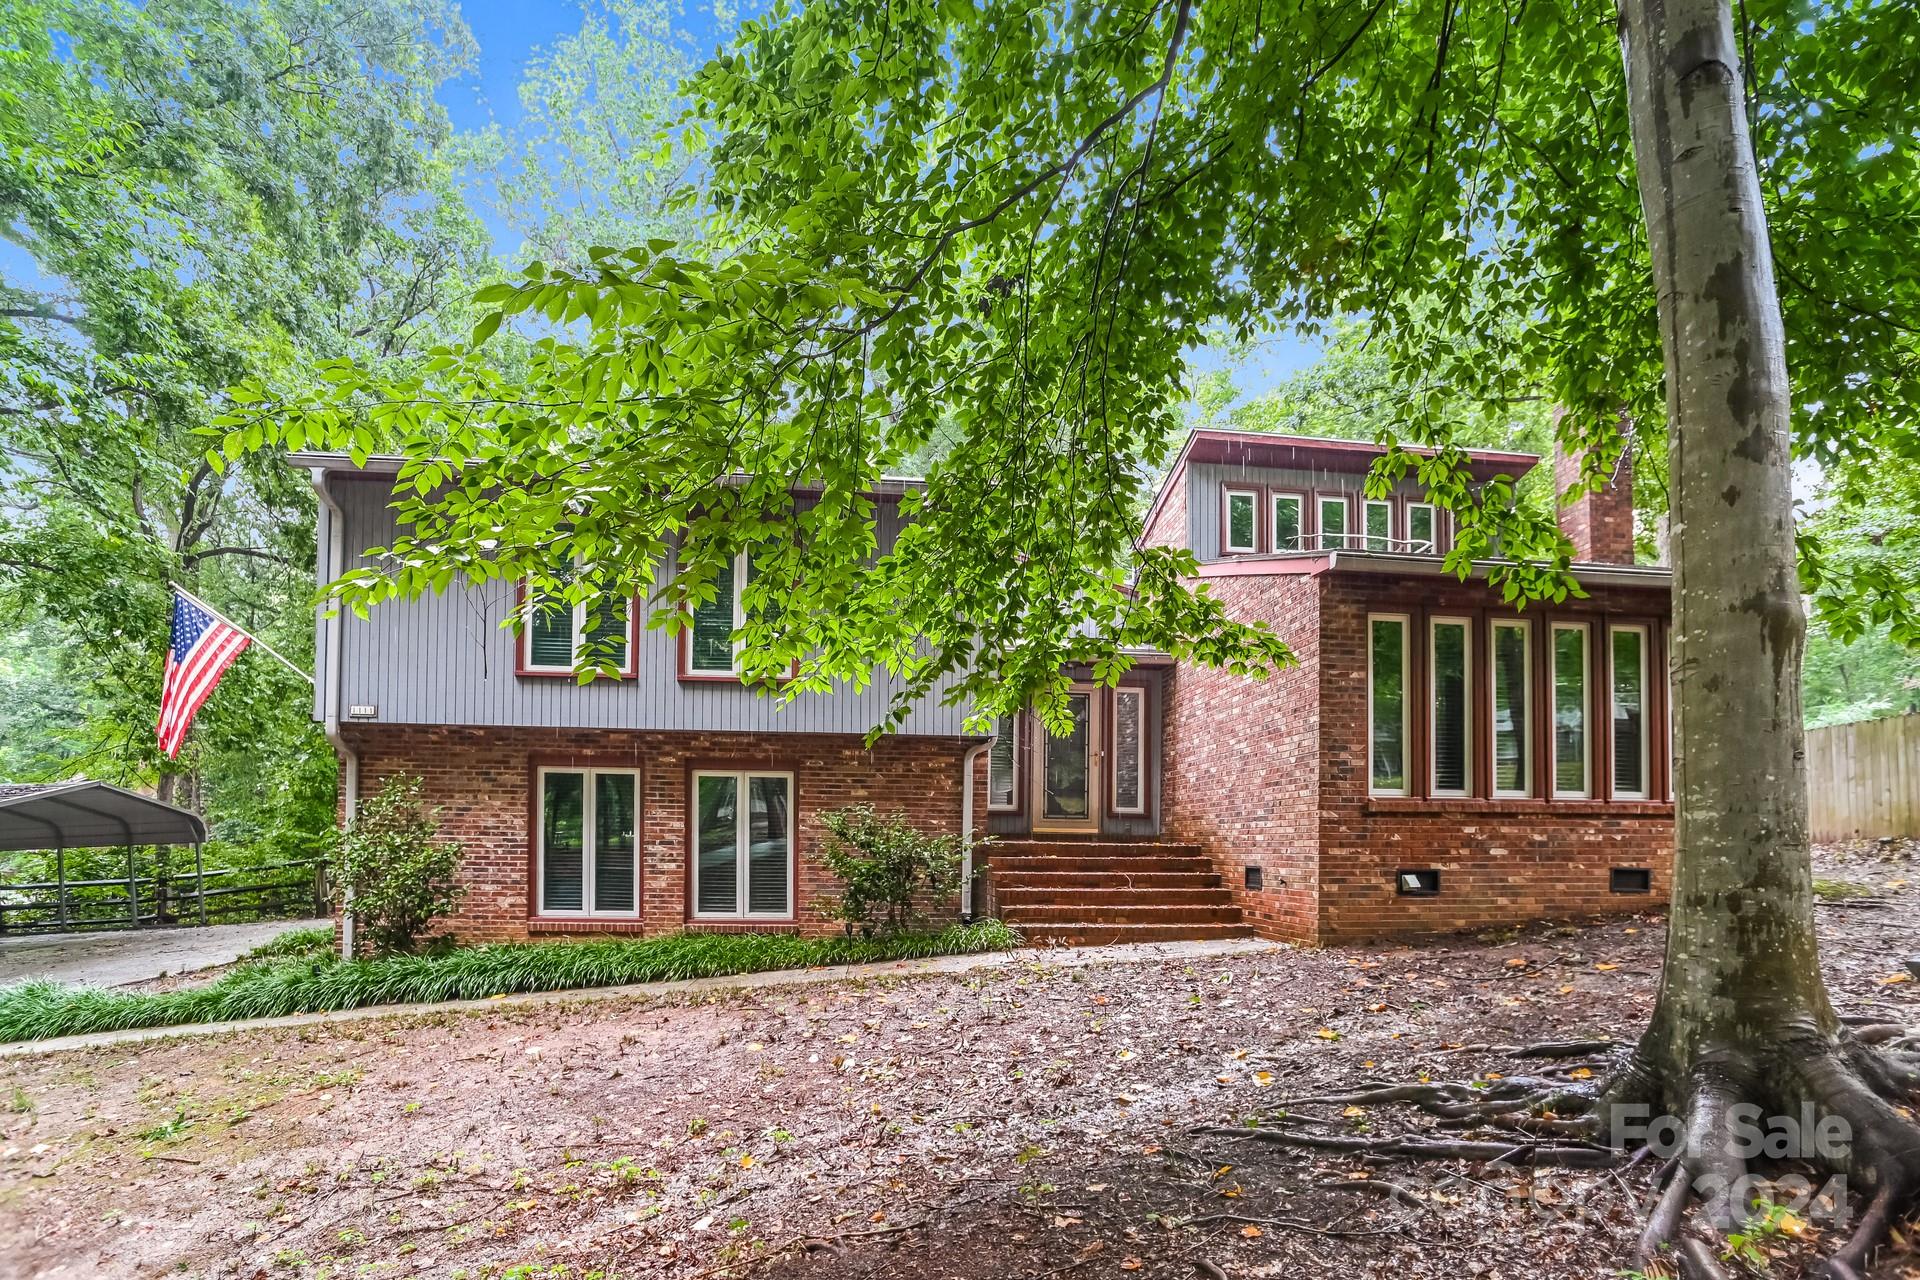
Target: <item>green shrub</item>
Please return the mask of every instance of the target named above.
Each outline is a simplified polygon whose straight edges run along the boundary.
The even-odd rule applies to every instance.
[[[252,960],[293,957],[310,958],[328,956],[334,948],[335,936],[332,926],[322,925],[288,930],[248,952],[243,959]]]
[[[375,955],[412,953],[436,921],[451,912],[464,888],[456,881],[461,852],[459,844],[437,841],[437,810],[429,812],[422,798],[423,783],[417,776],[397,775],[387,779],[379,793],[361,801],[354,823],[336,839],[333,857],[335,907],[344,910],[350,900],[356,934]]]
[[[0,1043],[132,1028],[180,1025],[372,1006],[482,998],[502,994],[546,991],[1005,950],[1019,946],[1017,934],[995,919],[933,932],[900,934],[881,939],[831,937],[810,939],[790,934],[678,934],[654,939],[487,945],[438,954],[398,955],[356,960],[282,959],[245,963],[208,986],[156,993],[133,993],[70,987],[40,980],[0,989]]]
[[[881,818],[871,805],[861,805],[820,815],[827,834],[819,849],[828,870],[846,886],[840,895],[825,906],[826,913],[866,932],[899,933],[921,918],[916,899],[944,897],[957,891],[964,841],[956,835],[929,836],[908,824],[903,813]]]

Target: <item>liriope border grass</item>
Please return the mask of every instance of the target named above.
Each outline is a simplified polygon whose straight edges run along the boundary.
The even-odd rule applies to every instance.
[[[805,938],[789,934],[679,934],[649,939],[485,945],[433,955],[395,956],[346,962],[313,958],[269,958],[245,963],[208,986],[155,993],[127,993],[33,981],[0,989],[0,1043],[106,1031],[259,1018],[392,1004],[399,1005],[657,981],[1005,950],[1020,945],[1016,933],[996,919],[934,931],[877,938]]]

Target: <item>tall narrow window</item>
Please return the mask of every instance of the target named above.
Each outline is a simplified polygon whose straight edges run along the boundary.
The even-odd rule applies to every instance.
[[[988,752],[988,808],[997,811],[1010,811],[1019,808],[1017,784],[1018,736],[1018,716],[1001,718],[996,724],[995,735]]]
[[[715,578],[715,597],[695,609],[685,638],[688,673],[699,675],[734,675],[738,673],[738,648],[734,635],[744,622],[740,601],[740,588],[744,584],[746,560],[745,553],[740,553],[720,568]]]
[[[621,672],[631,672],[629,602],[603,599],[590,609],[586,603],[569,604],[560,591],[546,593],[527,591],[523,624],[526,671],[572,673],[585,663],[608,661]]]
[[[1143,814],[1146,808],[1145,782],[1146,770],[1146,689],[1137,687],[1116,687],[1114,694],[1113,755],[1113,809],[1118,814]]]
[[[1392,503],[1382,500],[1366,500],[1365,508],[1366,549],[1370,551],[1390,551],[1392,544]]]
[[[1492,663],[1492,686],[1493,794],[1498,797],[1523,797],[1531,794],[1531,699],[1530,624],[1516,621],[1496,621],[1491,625]]]
[[[1471,659],[1470,625],[1466,620],[1435,618],[1431,623],[1429,666],[1431,677],[1431,713],[1432,795],[1465,795],[1469,792],[1470,726],[1468,675]]]
[[[1438,550],[1436,531],[1436,514],[1433,505],[1425,503],[1409,503],[1407,509],[1409,551],[1419,554],[1435,554]]]
[[[1611,676],[1612,792],[1618,798],[1642,799],[1648,795],[1648,747],[1646,731],[1646,628],[1638,626],[1615,626],[1609,632]]]
[[[1589,794],[1588,697],[1588,628],[1583,624],[1555,624],[1551,631],[1552,653],[1554,795],[1578,799]]]
[[[1318,501],[1317,514],[1319,525],[1319,548],[1327,551],[1344,549],[1347,545],[1349,503],[1345,497],[1323,497]]]
[[[792,775],[780,773],[697,771],[693,776],[694,825],[693,913],[696,918],[787,918],[793,916],[792,897],[794,824]]]
[[[1379,795],[1403,795],[1407,793],[1406,756],[1407,718],[1406,689],[1408,667],[1406,641],[1407,619],[1403,616],[1370,616],[1368,691],[1369,713],[1369,791]]]
[[[1293,493],[1274,493],[1271,498],[1272,536],[1272,549],[1277,552],[1302,550],[1302,537],[1303,500],[1301,495]]]
[[[1258,530],[1257,495],[1251,490],[1226,489],[1224,493],[1224,508],[1223,549],[1230,553],[1252,553],[1258,551]]]
[[[637,916],[637,774],[628,770],[541,769],[538,774],[540,806],[538,825],[538,910],[542,915]]]

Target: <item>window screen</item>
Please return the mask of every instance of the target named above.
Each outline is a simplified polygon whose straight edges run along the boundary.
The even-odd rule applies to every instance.
[[[1464,794],[1468,788],[1469,730],[1468,691],[1469,632],[1466,622],[1436,619],[1432,624],[1432,786],[1435,793]]]

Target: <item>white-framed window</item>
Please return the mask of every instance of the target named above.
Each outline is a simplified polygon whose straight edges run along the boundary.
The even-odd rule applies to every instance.
[[[1113,728],[1112,801],[1114,813],[1124,815],[1143,815],[1147,810],[1146,781],[1147,696],[1144,688],[1137,686],[1120,686],[1113,691]]]
[[[1409,667],[1407,647],[1408,617],[1403,614],[1369,614],[1368,619],[1368,673],[1367,677],[1369,790],[1374,795],[1399,796],[1408,794],[1407,751],[1408,700],[1407,693]]]
[[[543,767],[536,771],[538,811],[536,817],[536,910],[542,916],[634,918],[638,916],[639,867],[637,850],[639,773],[630,769]]]
[[[748,556],[744,551],[736,554],[715,576],[715,598],[693,611],[684,646],[686,674],[698,675],[737,676],[740,670],[739,659],[741,645],[737,637],[745,622],[742,592],[749,570]]]
[[[1616,625],[1609,627],[1609,661],[1611,676],[1611,788],[1616,799],[1645,799],[1649,794],[1649,749],[1647,729],[1647,678],[1648,628],[1638,625]]]
[[[1331,497],[1323,496],[1317,502],[1318,538],[1319,548],[1324,551],[1344,549],[1348,544],[1350,505],[1346,496]]]
[[[787,919],[793,917],[795,854],[794,774],[784,772],[697,770],[692,774],[692,916],[696,919]]]
[[[1521,620],[1494,620],[1491,625],[1491,681],[1492,789],[1494,797],[1524,797],[1532,795],[1531,625]]]
[[[526,671],[573,675],[584,662],[607,657],[621,674],[632,674],[634,661],[630,616],[630,601],[603,599],[590,610],[585,602],[569,604],[560,593],[540,593],[528,587],[523,600],[522,629]]]
[[[1407,535],[1410,551],[1420,554],[1434,554],[1438,552],[1438,528],[1436,508],[1431,503],[1408,503],[1407,508]]]
[[[988,751],[988,807],[990,811],[1012,811],[1020,808],[1018,787],[1019,737],[1019,716],[1009,716],[996,721],[995,734]]]
[[[1590,794],[1589,669],[1589,627],[1583,623],[1553,623],[1550,632],[1553,715],[1552,741],[1554,797],[1583,798]]]
[[[1258,551],[1258,495],[1254,490],[1226,488],[1224,492],[1222,542],[1223,549],[1230,553],[1253,553]]]
[[[1387,500],[1367,499],[1364,504],[1366,550],[1384,552],[1392,549],[1392,503]]]
[[[1429,650],[1428,654],[1430,794],[1438,796],[1464,796],[1470,794],[1472,750],[1470,684],[1472,664],[1471,621],[1463,618],[1435,617],[1429,620]]]
[[[1304,496],[1298,493],[1276,492],[1270,495],[1270,501],[1272,550],[1276,552],[1298,551],[1304,548],[1303,528]]]

